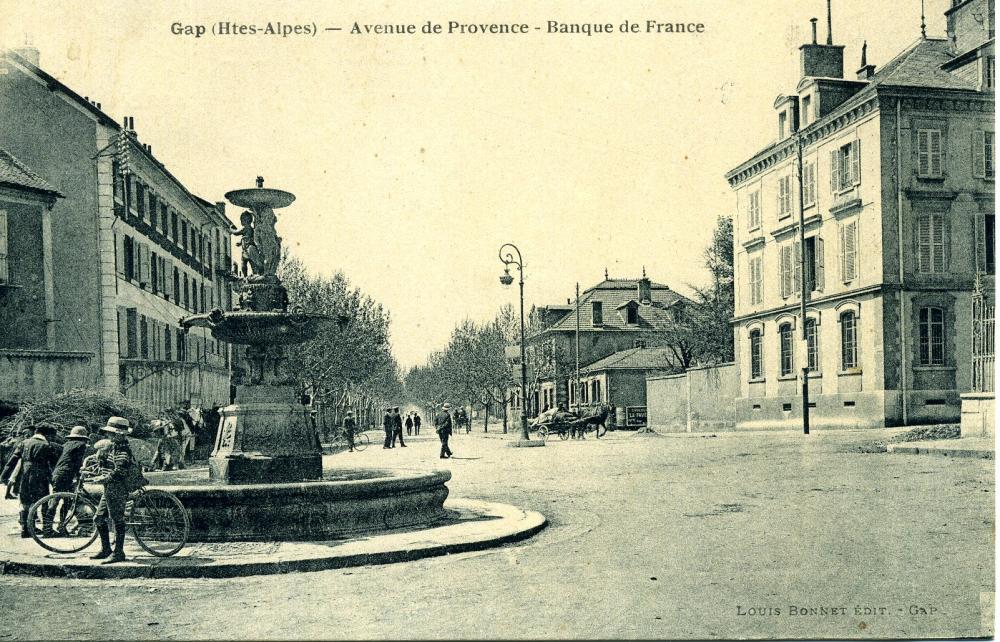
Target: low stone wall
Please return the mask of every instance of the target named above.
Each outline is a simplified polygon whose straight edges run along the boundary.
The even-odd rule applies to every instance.
[[[38,350],[0,350],[0,401],[14,404],[33,399],[50,397],[78,387],[93,387],[96,381],[96,371],[93,354],[78,352],[61,352]]]
[[[731,363],[716,366],[688,369],[686,373],[646,378],[646,390],[649,425],[654,429],[663,432],[716,432],[733,430],[735,426],[735,413],[734,400],[738,392],[738,374],[736,365]]]
[[[995,438],[995,394],[991,392],[985,393],[967,393],[962,395],[961,424],[961,437]]]

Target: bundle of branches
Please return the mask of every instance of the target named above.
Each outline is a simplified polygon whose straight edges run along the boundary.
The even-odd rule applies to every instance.
[[[73,389],[68,392],[46,399],[23,403],[17,413],[0,421],[0,434],[8,435],[39,423],[50,423],[59,428],[68,428],[75,425],[83,425],[89,428],[94,424],[103,426],[110,416],[120,416],[129,420],[132,424],[135,436],[142,436],[148,432],[148,424],[153,415],[145,405],[127,398],[119,393],[112,393],[88,389]]]

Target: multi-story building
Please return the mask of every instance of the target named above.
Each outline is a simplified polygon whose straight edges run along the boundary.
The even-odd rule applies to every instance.
[[[736,194],[734,246],[736,276],[734,334],[741,381],[737,405],[737,428],[792,426],[801,422],[800,379],[807,370],[813,423],[822,426],[873,426],[955,421],[959,417],[960,393],[972,387],[972,297],[977,275],[994,274],[994,10],[992,0],[954,0],[947,16],[947,39],[921,37],[880,69],[869,63],[863,49],[856,78],[845,78],[843,46],[817,43],[814,19],[812,43],[801,46],[801,78],[795,92],[775,100],[778,139],[725,175]],[[804,340],[800,307],[803,288],[807,299]],[[800,241],[800,212],[804,228],[804,243]]]
[[[43,243],[47,284],[44,315],[12,335],[8,327],[0,331],[3,344],[23,342],[55,352],[92,355],[87,368],[63,387],[80,386],[116,390],[161,409],[188,399],[201,404],[226,403],[230,394],[229,350],[199,328],[186,333],[177,324],[182,317],[214,308],[232,309],[231,226],[220,203],[212,203],[195,196],[153,155],[151,147],[139,141],[130,117],[121,126],[100,109],[100,104],[81,96],[40,68],[38,51],[30,48],[0,53],[0,145],[61,194],[48,211]],[[7,288],[19,288],[38,278],[38,266],[26,264],[9,272]],[[18,397],[17,390],[0,390],[0,398]]]
[[[644,275],[638,279],[613,279],[606,276],[604,280],[580,293],[578,326],[576,303],[535,307],[530,313],[527,352],[529,371],[529,416],[564,403],[566,407],[600,403],[608,397],[601,377],[589,384],[586,393],[576,394],[575,386],[576,350],[576,334],[579,326],[579,364],[583,367],[623,350],[642,347],[661,346],[671,341],[673,325],[689,300],[663,284],[653,282]],[[687,364],[677,362],[674,366],[680,368]],[[514,399],[515,408],[519,407],[520,400]],[[520,390],[513,390],[515,398]]]

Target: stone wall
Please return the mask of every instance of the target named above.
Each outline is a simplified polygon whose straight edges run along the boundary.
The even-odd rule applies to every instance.
[[[731,363],[710,367],[692,368],[681,374],[646,378],[647,407],[650,426],[655,430],[669,432],[696,432],[733,430],[735,425],[734,399],[738,394],[739,385],[737,367]]]

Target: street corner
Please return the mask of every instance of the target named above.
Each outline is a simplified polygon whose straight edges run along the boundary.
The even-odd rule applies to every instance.
[[[425,527],[359,534],[340,540],[297,542],[249,541],[197,542],[189,544],[173,557],[154,557],[139,548],[130,537],[125,550],[128,562],[105,564],[89,558],[96,550],[96,545],[72,554],[58,554],[43,550],[32,538],[20,538],[16,520],[7,518],[0,522],[0,575],[25,575],[54,578],[95,579],[168,578],[221,578],[323,570],[395,563],[457,553],[483,550],[525,540],[544,529],[548,522],[541,513],[506,504],[467,499],[453,499],[446,503],[447,517]]]

